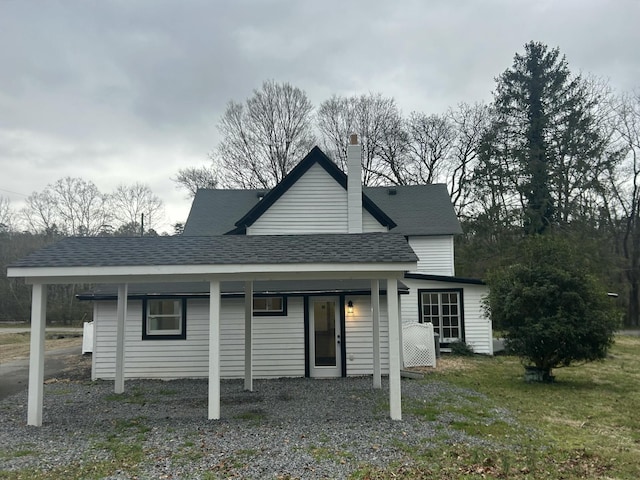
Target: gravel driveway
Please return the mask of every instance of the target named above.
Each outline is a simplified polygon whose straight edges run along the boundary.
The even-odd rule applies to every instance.
[[[120,471],[109,477],[115,479],[138,478],[345,478],[363,464],[378,465],[407,461],[406,448],[459,443],[485,444],[487,440],[471,437],[449,426],[453,420],[448,414],[430,419],[417,413],[421,406],[443,401],[474,404],[481,395],[440,382],[402,379],[404,419],[399,423],[388,419],[388,385],[383,379],[383,390],[373,390],[370,377],[326,380],[304,379],[254,380],[255,392],[243,392],[243,381],[223,381],[221,387],[222,421],[207,421],[207,380],[127,380],[124,396],[113,395],[113,382],[62,381],[45,385],[43,426],[39,428],[25,426],[27,393],[23,392],[0,401],[0,472],[32,467],[45,470],[74,462],[88,462],[108,459],[114,454],[105,444],[116,438],[121,446],[142,446],[143,459],[133,471]],[[494,412],[496,419],[510,421],[508,413],[498,409]]]

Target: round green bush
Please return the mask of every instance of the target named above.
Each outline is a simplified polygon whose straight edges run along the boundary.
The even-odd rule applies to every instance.
[[[589,271],[587,259],[581,256],[577,246],[550,235],[525,238],[521,255],[517,263],[498,269],[490,274],[488,280],[490,292],[485,301],[485,306],[496,328],[505,331],[505,346],[508,351],[522,358],[525,365],[536,367],[545,373],[544,378],[552,379],[551,369],[570,365],[575,362],[592,361],[605,358],[618,324],[616,313],[606,291]]]

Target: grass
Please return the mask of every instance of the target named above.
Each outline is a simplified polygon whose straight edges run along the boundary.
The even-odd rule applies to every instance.
[[[252,409],[236,414],[234,418],[248,421],[257,424],[266,418],[266,415],[264,411],[260,409]]]
[[[426,376],[424,382],[443,381],[479,392],[484,395],[450,403],[435,402],[422,406],[405,401],[405,413],[419,415],[429,422],[444,414],[458,415],[465,420],[454,420],[447,427],[493,442],[491,447],[480,448],[467,445],[442,445],[438,448],[423,449],[406,447],[404,451],[412,461],[379,469],[365,465],[350,478],[371,480],[387,478],[410,479],[434,478],[439,479],[459,478],[568,479],[597,478],[640,479],[640,416],[637,412],[637,400],[640,396],[640,337],[619,336],[606,361],[555,370],[556,382],[552,384],[533,384],[523,382],[523,367],[517,358],[507,356],[458,358],[452,360],[454,368],[441,370]],[[517,421],[517,426],[508,421],[492,421],[491,408],[506,408]]]
[[[30,344],[30,332],[18,333],[3,333],[0,328],[0,361],[5,362],[21,357],[26,358],[29,356]],[[82,341],[82,335],[78,333],[64,334],[54,332],[45,334],[45,350],[70,347],[80,345]]]
[[[317,461],[321,461],[325,460],[332,461],[338,463],[345,463],[354,457],[353,455],[345,449],[341,449],[334,446],[326,446],[312,446],[308,448],[308,453]]]
[[[5,328],[30,328],[30,323],[26,321],[22,322],[7,322],[3,321],[1,322],[0,323],[0,331]]]

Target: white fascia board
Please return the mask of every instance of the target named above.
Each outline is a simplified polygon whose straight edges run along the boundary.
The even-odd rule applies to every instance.
[[[130,283],[167,280],[198,281],[217,278],[221,280],[252,279],[256,280],[269,279],[350,279],[400,277],[406,272],[416,269],[416,262],[399,262],[397,263],[377,263],[355,264],[346,263],[320,264],[252,264],[230,265],[190,265],[95,267],[12,267],[7,269],[7,277],[24,277],[28,283],[109,283],[125,281]]]

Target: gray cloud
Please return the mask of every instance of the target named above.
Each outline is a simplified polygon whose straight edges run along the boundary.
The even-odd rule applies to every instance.
[[[510,66],[514,55],[530,39],[561,47],[573,70],[607,78],[618,91],[638,88],[640,58],[635,51],[640,39],[635,25],[640,15],[640,3],[633,0],[515,2],[507,0],[474,1],[337,1],[312,2],[289,0],[257,1],[68,1],[62,2],[0,1],[0,190],[18,204],[22,197],[6,190],[28,194],[65,175],[83,176],[106,190],[123,181],[147,181],[166,202],[171,221],[184,220],[188,203],[168,179],[182,166],[207,163],[206,153],[218,142],[216,124],[228,100],[242,101],[266,79],[285,80],[305,90],[316,105],[331,95],[377,92],[394,97],[404,111],[440,112],[461,101],[489,100],[496,76]]]

